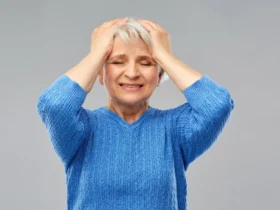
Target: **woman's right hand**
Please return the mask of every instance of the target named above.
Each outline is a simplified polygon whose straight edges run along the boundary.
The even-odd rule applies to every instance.
[[[114,34],[117,28],[124,24],[127,20],[127,18],[120,18],[112,20],[111,20],[104,23],[98,27],[94,29],[91,35],[91,40],[90,53],[97,54],[99,58],[100,56],[106,60],[107,56],[109,56],[112,50],[114,37]]]
[[[65,74],[71,79],[80,85],[86,92],[90,92],[96,79],[98,75],[102,70],[104,64],[107,58],[110,55],[113,45],[115,30],[126,22],[127,18],[122,19],[115,19],[104,23],[100,26],[95,29],[94,30],[91,35],[91,40],[90,51],[86,57],[75,66],[67,72]]]

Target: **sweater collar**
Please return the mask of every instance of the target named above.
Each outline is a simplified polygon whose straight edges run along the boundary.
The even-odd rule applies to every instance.
[[[156,109],[150,106],[149,107],[137,120],[132,123],[130,123],[126,121],[116,113],[109,109],[105,106],[101,106],[103,107],[100,107],[100,110],[109,117],[115,120],[121,124],[122,126],[129,127],[129,128],[136,127],[138,125],[145,119],[149,116],[153,114],[155,110]]]

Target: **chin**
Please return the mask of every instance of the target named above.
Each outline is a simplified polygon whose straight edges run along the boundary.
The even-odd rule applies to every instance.
[[[148,100],[145,98],[140,98],[142,99],[135,97],[121,97],[123,98],[118,98],[117,102],[118,101],[121,104],[129,106],[133,106],[131,107],[135,106],[140,105],[146,104],[144,103]]]

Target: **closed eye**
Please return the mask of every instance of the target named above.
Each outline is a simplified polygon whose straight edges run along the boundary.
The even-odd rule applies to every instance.
[[[114,62],[111,64],[124,64],[121,62]]]
[[[143,63],[140,65],[149,66],[154,65],[151,63]],[[118,64],[116,65],[121,64],[125,64],[122,62],[112,62],[112,64]]]

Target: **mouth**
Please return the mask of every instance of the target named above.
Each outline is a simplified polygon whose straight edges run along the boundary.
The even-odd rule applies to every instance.
[[[137,91],[141,89],[144,85],[140,84],[121,84],[123,83],[119,84],[123,89],[133,91]]]
[[[132,88],[135,87],[140,88],[144,86],[145,85],[139,84],[133,85],[135,84],[131,85],[127,84],[121,84],[123,83],[119,84],[120,86]]]

